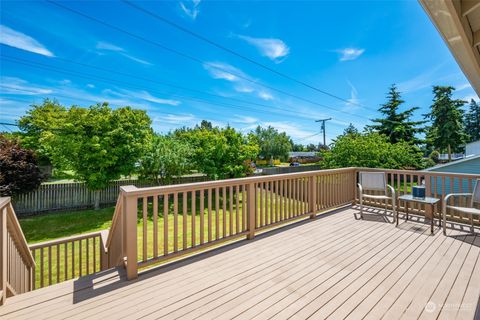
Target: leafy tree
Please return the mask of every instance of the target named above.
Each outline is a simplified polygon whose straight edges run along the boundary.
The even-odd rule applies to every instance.
[[[359,132],[357,128],[351,123],[350,123],[348,127],[343,131],[343,135],[358,135]]]
[[[296,144],[291,140],[290,139],[291,146],[292,144],[292,149],[291,151],[297,152],[301,152],[305,151],[305,146],[301,144]]]
[[[170,184],[175,176],[183,175],[189,171],[192,152],[191,147],[189,144],[170,135],[166,136],[154,135],[151,142],[147,148],[143,156],[140,161],[139,173],[141,178],[149,180],[159,184]]]
[[[63,123],[58,124],[58,129],[43,139],[53,152],[53,162],[61,168],[73,170],[75,179],[83,181],[90,190],[95,190],[95,208],[99,209],[99,190],[108,186],[109,182],[119,178],[123,175],[130,175],[134,170],[137,162],[143,154],[144,146],[148,141],[151,134],[150,126],[151,122],[145,111],[125,107],[113,110],[106,103],[85,108],[73,106],[67,110]]]
[[[67,114],[67,109],[55,100],[45,99],[42,104],[36,104],[32,105],[25,115],[19,120],[18,125],[22,132],[21,137],[21,143],[24,147],[35,150],[40,163],[47,164],[51,163],[51,159],[55,150],[51,149],[49,144],[45,143],[45,140],[48,139],[58,131],[64,122]],[[61,155],[57,154],[55,156],[58,162]]]
[[[395,169],[424,168],[421,151],[415,146],[409,143],[402,141],[393,145],[386,136],[373,132],[371,133],[353,135],[349,134],[339,136],[333,143],[330,151],[322,151],[321,154],[324,159],[322,163],[325,168],[330,168],[351,167],[355,166],[360,167],[383,168]]]
[[[431,125],[428,130],[427,135],[427,143],[439,151],[447,150],[449,161],[451,160],[451,152],[462,151],[462,146],[466,140],[466,135],[464,131],[463,120],[463,112],[462,107],[465,103],[465,101],[456,99],[452,99],[453,87],[438,86],[434,86],[433,89],[434,96],[433,103],[431,107],[431,112],[424,116],[431,121]]]
[[[480,140],[480,105],[476,101],[472,99],[470,103],[469,111],[465,115],[465,131],[469,138],[469,142]]]
[[[10,139],[6,138],[4,135],[0,135],[0,196],[13,196],[35,190],[43,180],[44,176],[39,169],[36,156],[33,150],[27,149],[20,146],[18,140]]]
[[[410,108],[402,112],[399,111],[400,106],[404,103],[398,90],[395,85],[392,85],[389,90],[387,97],[388,101],[379,108],[380,113],[384,116],[381,118],[373,119],[374,125],[368,126],[368,128],[373,130],[388,137],[389,141],[392,143],[396,143],[402,141],[417,144],[421,142],[415,135],[424,131],[417,126],[424,124],[426,121],[411,121],[410,119],[418,107]]]
[[[260,156],[266,159],[270,159],[272,165],[274,158],[284,159],[284,160],[288,158],[288,152],[290,152],[292,148],[292,143],[291,145],[290,139],[285,132],[280,133],[274,128],[270,126],[266,128],[261,128],[263,127],[259,126],[250,135],[251,139],[259,145],[260,149]]]
[[[187,142],[193,149],[192,161],[195,168],[204,173],[211,179],[220,179],[242,177],[251,173],[252,169],[249,165],[249,161],[257,157],[259,150],[258,146],[253,141],[249,140],[240,133],[229,127],[222,129],[215,127],[210,128],[203,126],[197,126],[193,129],[176,130],[175,134],[177,137]]]

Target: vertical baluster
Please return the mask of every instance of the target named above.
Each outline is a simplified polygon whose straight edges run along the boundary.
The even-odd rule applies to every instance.
[[[242,185],[242,231],[246,231],[247,213],[247,198],[246,185]]]
[[[207,200],[208,214],[207,218],[208,230],[208,242],[211,242],[212,240],[212,190],[210,187],[208,190]]]
[[[164,225],[163,229],[164,233],[163,238],[163,252],[164,256],[168,255],[169,251],[169,194],[164,194],[163,199],[163,219]]]
[[[196,243],[196,191],[194,190],[192,191],[191,192],[191,239],[191,246],[194,247],[195,247]]]
[[[57,278],[56,282],[59,283],[60,281],[60,246],[58,243],[56,246],[56,272]]]
[[[32,290],[35,290],[37,286],[36,285],[36,266],[37,264],[38,266],[38,260],[36,255],[36,251],[37,250],[33,249],[31,250],[35,263],[36,261],[36,265],[34,267],[32,267]]]
[[[204,220],[205,216],[204,211],[204,189],[202,189],[198,192],[200,192],[200,231],[200,244],[201,246],[204,242]]]
[[[226,205],[227,197],[226,192],[226,188],[225,185],[222,189],[222,201],[223,219],[223,237],[226,237],[227,231],[227,224],[226,209]]]
[[[270,219],[270,223],[274,223],[275,221],[274,212],[273,208],[274,210],[273,201],[274,203],[273,196],[273,181],[269,181],[269,207]]]
[[[458,191],[459,193],[463,193],[463,179],[459,177],[458,179],[457,177],[458,183]],[[465,207],[464,201],[465,203],[465,197],[461,196],[462,197],[458,197],[458,201],[459,201],[458,205],[462,207]],[[462,221],[463,222],[465,215],[461,212],[459,212],[459,215]]]
[[[279,185],[280,181],[278,180],[273,181],[275,182],[275,208],[276,218],[277,222],[281,221],[280,215],[279,198]]]
[[[89,238],[86,238],[86,273],[87,275],[90,274],[90,269],[89,264],[90,266],[89,253]]]
[[[148,215],[148,198],[146,195],[142,200],[142,205],[143,203],[142,210],[142,220],[143,224],[142,241],[142,260],[145,262],[147,259],[147,255],[148,255],[147,251],[148,241],[147,237],[148,233],[147,229]]]
[[[79,243],[79,275],[81,276],[83,275],[82,260],[82,241],[80,238]]]
[[[44,286],[44,247],[40,248],[40,287],[43,288]]]
[[[234,186],[230,185],[229,190],[229,219],[230,223],[229,225],[230,229],[229,230],[229,234],[230,236],[233,235],[233,215],[234,217],[233,210],[233,187]]]
[[[450,188],[450,192],[448,193],[455,193],[454,188],[454,180],[453,176],[449,176]],[[455,212],[454,211],[450,211],[450,215],[453,217],[455,216]],[[454,202],[454,197],[451,197],[449,201],[450,201],[450,203]]]
[[[279,180],[280,187],[279,188],[279,196],[280,200],[279,204],[280,220],[285,220],[283,209],[284,209],[283,202],[283,186],[284,180],[282,179],[283,180]]]
[[[259,210],[260,220],[260,227],[264,226],[264,216],[265,212],[264,207],[264,194],[263,196],[264,188],[264,182],[260,182],[258,183],[259,189],[259,200],[260,206]]]
[[[153,198],[153,256],[154,258],[158,257],[158,195],[154,195]]]
[[[219,189],[217,186],[215,189],[215,239],[217,240],[219,239],[220,227],[219,221],[220,215],[220,211],[219,207],[220,207],[219,203],[220,199],[219,193]]]
[[[96,254],[97,256],[96,250],[97,246],[96,241],[97,241],[97,237],[93,237],[92,239],[93,243],[93,273],[97,272],[97,263]],[[99,236],[98,238],[100,243],[101,243],[101,240]],[[102,252],[100,251],[99,251],[100,253]]]
[[[238,184],[235,188],[236,196],[236,209],[235,207],[236,215],[236,233],[238,234],[240,231],[240,224],[239,207],[239,200],[240,194],[239,190],[240,186]]]
[[[67,249],[68,244],[66,241],[64,244],[64,280],[67,280],[68,278],[68,247]]]
[[[183,226],[182,232],[183,238],[182,242],[183,246],[183,250],[186,250],[187,248],[187,223],[188,219],[187,219],[188,199],[188,194],[187,192],[183,192],[182,195],[182,208],[183,216],[182,214]]]
[[[293,216],[292,197],[292,179],[288,179],[288,212],[289,218],[292,218]]]
[[[178,250],[178,226],[178,194],[176,191],[174,194],[174,236],[173,234],[174,240],[173,238],[174,244],[174,252],[177,252]]]
[[[50,286],[52,283],[52,259],[51,246],[49,246],[48,249],[48,282]]]

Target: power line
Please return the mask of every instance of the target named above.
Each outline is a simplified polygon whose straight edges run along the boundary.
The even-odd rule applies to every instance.
[[[27,60],[3,55],[5,61],[7,61],[32,67],[56,72],[61,74],[72,75],[91,80],[91,79],[109,84],[119,84],[126,87],[143,90],[147,89],[151,92],[153,92],[192,101],[198,102],[229,108],[242,110],[250,110],[256,113],[261,113],[271,115],[272,110],[265,110],[232,104],[228,104],[220,102],[213,102],[209,100],[201,98],[163,92],[156,89],[132,84],[128,82],[118,80],[85,73],[52,66],[41,63],[29,61]],[[311,118],[312,115],[287,109],[264,105],[267,107],[276,109],[284,113],[307,118]],[[364,118],[370,120],[367,117],[359,116]]]
[[[195,89],[184,87],[179,85],[166,82],[153,80],[148,78],[140,77],[128,73],[120,72],[113,70],[88,64],[82,63],[67,59],[63,58],[57,58],[58,59],[70,63],[94,69],[108,72],[112,73],[126,76],[134,78],[175,88],[199,93],[222,99],[226,99],[252,105],[281,110],[287,112],[292,112],[291,109],[259,103],[244,100],[232,97],[226,97],[219,95]],[[31,64],[45,66],[45,67],[59,70],[63,70],[67,72],[73,72],[79,74],[87,75],[91,77],[102,78],[107,80],[112,81],[118,82],[118,80],[114,80],[107,78],[100,77],[97,75],[92,75],[80,72],[52,66],[41,63],[2,54],[1,56],[5,58],[14,60],[23,62]],[[296,115],[300,114],[304,114],[306,117],[311,118],[310,114],[301,113],[295,112]],[[347,113],[353,115],[355,114]]]
[[[231,71],[200,59],[190,55],[171,48],[159,43],[133,33],[129,31],[116,26],[94,17],[88,15],[84,13],[50,0],[44,0],[64,10],[71,12],[84,18],[90,20],[134,38],[158,47],[164,50],[203,65],[207,65],[211,67],[247,81],[261,86],[280,93],[294,98],[309,103],[338,112],[345,112],[329,106],[302,97],[268,85],[262,83],[256,80],[253,80],[243,75]],[[346,100],[350,105],[351,101]]]
[[[299,80],[291,76],[279,71],[259,62],[239,53],[212,40],[180,25],[138,5],[130,1],[126,0],[122,0],[122,2],[139,11],[173,27],[179,30],[205,42],[220,49],[238,57],[255,65],[266,70],[284,78],[292,81],[323,94],[341,101],[354,105],[369,109],[367,107],[358,103],[353,102],[326,91],[318,88],[301,80]]]

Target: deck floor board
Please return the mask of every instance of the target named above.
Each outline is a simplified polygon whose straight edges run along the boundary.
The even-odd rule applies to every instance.
[[[437,227],[435,235],[430,235],[428,224],[423,224],[421,218],[406,222],[402,220],[398,228],[384,221],[380,215],[366,214],[364,220],[356,220],[354,216],[355,208],[345,208],[329,214],[257,236],[253,241],[245,240],[141,273],[136,281],[126,281],[123,269],[113,269],[7,299],[6,305],[0,307],[0,318],[5,319],[259,319],[347,319],[474,319],[480,295],[480,234],[472,235],[459,229],[450,229],[446,238]]]

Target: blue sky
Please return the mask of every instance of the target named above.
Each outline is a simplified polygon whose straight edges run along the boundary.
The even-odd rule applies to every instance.
[[[431,86],[435,84],[457,87],[456,97],[469,99],[477,97],[446,46],[417,1],[328,2],[324,1],[275,1],[255,2],[194,0],[190,1],[134,2],[142,7],[264,65],[341,98],[336,99],[279,76],[178,30],[121,2],[100,1],[76,2],[61,2],[62,5],[126,31],[128,35],[45,1],[2,1],[0,39],[1,68],[0,75],[0,121],[12,123],[25,113],[31,103],[40,103],[45,97],[56,98],[63,104],[86,106],[107,100],[113,107],[130,106],[147,110],[156,131],[164,133],[181,126],[192,126],[205,118],[220,126],[228,124],[246,133],[257,125],[270,125],[289,134],[298,143],[318,143],[321,137],[316,119],[333,117],[327,124],[327,140],[341,133],[351,121],[360,129],[372,118],[378,116],[377,108],[384,102],[387,89],[393,82],[398,85],[406,102],[404,107],[418,106],[417,119],[428,110],[432,100]],[[161,48],[159,44],[194,58],[189,59]]]

